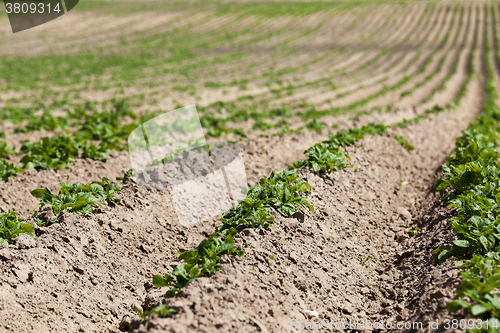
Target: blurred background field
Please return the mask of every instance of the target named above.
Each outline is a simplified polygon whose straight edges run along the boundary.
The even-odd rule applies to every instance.
[[[226,128],[239,128],[237,136],[242,137],[253,130],[283,134],[295,129],[320,129],[325,125],[333,125],[334,121],[303,126],[313,120],[363,107],[368,109],[387,107],[387,101],[368,103],[387,93],[380,90],[390,85],[391,72],[397,74],[414,71],[409,55],[419,54],[414,60],[419,71],[425,60],[426,47],[437,50],[439,43],[422,43],[418,28],[425,32],[434,16],[453,13],[453,8],[418,2],[350,1],[275,2],[271,1],[187,1],[183,2],[131,1],[82,1],[72,12],[44,25],[12,35],[5,12],[0,18],[0,106],[40,108],[40,103],[52,110],[63,110],[86,102],[105,103],[115,98],[125,98],[135,112],[169,111],[179,106],[195,104],[203,110],[207,109],[230,118],[207,119],[206,127],[225,128],[212,134],[227,133]],[[293,112],[299,112],[300,118],[290,119]]]

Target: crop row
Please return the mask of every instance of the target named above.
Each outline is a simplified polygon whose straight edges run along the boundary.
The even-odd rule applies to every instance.
[[[242,130],[237,128],[229,129],[224,126],[229,122],[234,122],[255,119],[254,129],[261,130],[267,130],[277,128],[283,128],[278,132],[273,135],[282,135],[288,133],[296,133],[303,129],[289,129],[290,125],[285,119],[281,119],[277,124],[270,124],[264,121],[264,119],[274,119],[274,117],[281,117],[280,112],[285,109],[285,118],[292,116],[291,112],[286,112],[291,108],[287,107],[277,108],[268,112],[256,112],[251,106],[237,109],[237,114],[232,114],[228,117],[221,117],[210,115],[204,115],[202,122],[208,130],[207,136],[219,137],[223,135],[232,133],[243,137],[246,135]],[[21,132],[37,130],[64,130],[73,124],[70,117],[52,117],[48,111],[38,118],[34,118],[26,127],[17,128],[15,132]],[[314,120],[324,115],[333,114],[347,111],[351,106],[344,109],[334,108],[328,112],[316,111],[313,105],[304,105],[305,112],[299,112],[298,115],[304,120],[313,119],[304,128],[314,131],[320,130],[324,125]],[[3,108],[2,112],[15,122],[24,119],[33,114],[33,110],[20,108]],[[80,156],[104,160],[108,149],[110,145],[92,145],[86,148],[86,152]],[[40,161],[34,161],[29,165],[38,164],[39,169],[47,168],[52,162],[48,159],[53,157],[49,156]],[[77,148],[77,150],[84,150],[85,146],[84,140],[77,140],[76,142],[72,142],[72,146]],[[21,171],[21,168],[15,169],[13,165],[4,174],[14,174]],[[110,133],[109,129],[105,129],[101,134]],[[91,133],[93,138],[97,138],[98,135]],[[50,145],[50,143],[41,143],[41,146],[46,145]],[[31,147],[25,147],[24,150],[29,151]],[[426,9],[419,21],[425,16]],[[24,162],[29,163],[29,157]],[[33,155],[38,154],[35,149]],[[54,168],[59,167],[56,162]],[[118,139],[121,135],[115,135]],[[54,146],[58,146],[57,142]]]
[[[113,206],[121,201],[121,197],[115,194],[121,190],[116,183],[110,182],[108,178],[104,178],[100,181],[95,181],[88,185],[80,183],[73,184],[65,183],[61,183],[61,189],[57,195],[51,193],[50,189],[35,189],[30,193],[36,198],[41,199],[39,207],[49,206],[56,215],[65,210],[69,212],[88,213],[92,212],[97,209],[105,209],[104,205]],[[5,213],[0,213],[0,244],[8,244],[21,234],[26,234],[34,238],[34,234],[35,230],[33,225],[17,218],[17,214],[10,210]],[[32,217],[37,226],[48,226],[57,220],[44,220],[37,217],[37,210]]]
[[[177,39],[183,43],[183,51],[185,52],[186,47],[185,45],[188,41],[185,35],[179,33],[182,29],[178,31],[177,30],[173,33],[176,41]],[[145,44],[142,46],[149,46],[141,49],[149,49],[157,44],[152,41],[157,40],[158,35],[153,38],[149,38],[145,40]],[[246,34],[254,30],[248,30],[251,28],[245,27],[240,30],[230,34],[230,37],[233,38],[237,35]],[[213,45],[218,47],[223,46],[219,44],[226,40],[221,38],[220,42],[218,39],[216,43],[210,43]],[[266,36],[270,34],[267,32],[260,36],[259,34],[259,38],[255,41],[262,40],[264,35]],[[196,60],[196,57],[189,57],[187,61],[188,63]],[[175,54],[172,58],[176,59],[176,61],[182,58]],[[231,44],[235,47],[244,45],[239,42],[236,44]],[[207,31],[203,31],[201,36],[206,37]],[[196,68],[195,64],[189,64],[188,68],[189,67]],[[234,22],[229,19],[228,24],[234,24]],[[258,21],[258,25],[262,23],[262,21]],[[244,44],[248,43],[248,40],[245,40]],[[222,37],[217,34],[217,35],[213,37]],[[153,59],[148,59],[148,61],[153,61]],[[154,64],[159,66],[159,63],[154,63]],[[298,68],[293,68],[290,70],[295,70]],[[113,71],[113,75],[116,75],[115,71]],[[431,6],[427,6],[430,8],[435,8]],[[144,57],[137,57],[142,59],[146,57]],[[280,34],[283,29],[279,30]],[[424,15],[422,17],[426,16],[424,11]],[[196,40],[196,38],[189,38]],[[197,20],[196,23],[200,23]],[[69,75],[63,75],[66,77]],[[80,81],[80,77],[77,81]],[[129,71],[123,71],[126,72],[131,72]],[[390,26],[390,24],[386,26]],[[199,60],[198,58],[198,62],[200,62]],[[359,65],[362,66],[362,64]],[[239,84],[239,82],[236,83]],[[249,80],[252,81],[254,80]]]
[[[387,87],[359,101],[345,107],[335,107],[328,110],[317,111],[314,105],[303,103],[297,107],[303,111],[292,112],[288,106],[284,106],[268,111],[258,112],[254,109],[249,111],[245,110],[248,108],[252,109],[252,106],[238,106],[233,102],[222,103],[218,102],[203,109],[203,110],[210,109],[220,113],[222,108],[228,112],[229,116],[204,115],[204,120],[214,128],[211,133],[215,135],[224,134],[230,131],[224,127],[228,123],[242,121],[246,121],[253,118],[255,121],[254,129],[263,130],[263,131],[280,127],[284,127],[288,129],[289,123],[283,119],[275,124],[270,124],[264,121],[264,119],[274,119],[277,117],[285,118],[300,117],[302,121],[311,119],[315,120],[325,116],[340,114],[346,113],[363,105],[376,98],[385,94],[390,91],[395,90],[407,83],[415,76],[425,71],[433,56],[437,51],[437,49],[429,55],[429,56],[418,71],[407,76],[393,86]],[[454,64],[454,72],[446,77],[447,81],[455,72],[458,65],[458,55]],[[468,79],[463,85],[461,90],[465,89],[473,73],[469,71]],[[459,33],[457,32],[450,48],[452,48],[456,43]],[[446,43],[449,37],[450,31],[448,31],[442,43]],[[457,105],[464,94],[462,94],[454,100]],[[445,59],[443,58],[440,62],[438,67],[441,69]],[[426,77],[425,80],[431,79],[435,72]],[[312,126],[305,127],[311,129]],[[464,47],[465,43],[461,45]]]
[[[4,142],[0,142],[0,177],[4,182],[9,178],[16,178],[17,174],[23,172],[29,168],[34,168],[38,171],[50,169],[54,170],[65,168],[77,158],[88,158],[96,160],[105,161],[110,151],[128,149],[124,143],[130,131],[141,123],[157,115],[159,111],[138,116],[131,112],[124,100],[113,99],[112,104],[112,110],[108,111],[105,105],[100,113],[94,104],[89,102],[78,105],[71,105],[74,109],[68,110],[65,116],[53,116],[50,111],[61,107],[64,103],[55,102],[49,106],[41,105],[37,107],[46,110],[40,117],[34,117],[34,108],[25,108],[5,107],[0,110],[4,118],[18,124],[27,118],[31,119],[25,126],[16,128],[15,132],[20,133],[43,130],[59,132],[51,137],[45,137],[36,142],[25,141],[21,148],[22,157],[18,166],[4,160],[10,155],[17,153]],[[227,130],[223,125],[229,121],[246,121],[251,118],[255,120],[254,129],[263,129],[283,127],[281,131],[273,135],[283,135],[293,133],[299,133],[302,129],[289,129],[288,124],[284,119],[272,126],[263,120],[277,117],[290,118],[298,115],[303,120],[313,119],[303,127],[312,131],[321,131],[324,127],[323,123],[315,120],[332,112],[318,111],[312,105],[304,104],[299,106],[306,111],[293,112],[286,108],[277,108],[267,112],[261,112],[254,110],[247,111],[238,107],[233,103],[223,103],[219,102],[209,106],[219,112],[224,108],[226,112],[231,112],[228,117],[217,117],[208,112],[204,112],[207,108],[199,108],[202,113],[201,123],[204,128],[208,129],[207,137],[218,137],[229,132],[244,136],[243,131],[236,129]]]
[[[263,131],[280,127],[284,128],[279,134],[285,133],[290,131],[288,128],[289,124],[284,119],[276,124],[269,124],[263,121],[263,119],[273,119],[278,116],[274,111],[277,110],[287,110],[291,108],[284,105],[278,108],[269,110],[264,101],[261,106],[266,112],[256,112],[257,108],[252,105],[236,106],[235,102],[224,103],[220,102],[215,103],[205,109],[213,109],[218,113],[222,107],[230,114],[226,117],[224,116],[206,115],[202,121],[210,130],[208,135],[216,137],[230,133],[245,135],[240,129],[226,129],[225,124],[232,122],[245,121],[249,119],[255,120],[254,129]],[[315,119],[324,115],[335,114],[347,111],[357,105],[340,109],[334,108],[328,112],[316,112],[314,105],[303,105],[306,110],[306,113],[297,113],[301,118],[310,119]],[[310,85],[314,85],[320,82],[331,85],[331,79],[321,79],[314,82],[309,82],[304,84],[287,87],[273,91],[280,95],[283,90],[292,91],[303,86]],[[254,100],[255,96],[241,97],[241,100]],[[289,118],[295,115],[288,111],[286,115],[282,115],[283,118]],[[421,21],[424,15],[418,19]],[[309,126],[306,128],[313,128],[313,126]],[[364,66],[362,62],[359,66]]]
[[[373,69],[377,71],[381,68],[385,68],[385,63],[391,63],[388,69],[384,73],[392,69],[405,58],[405,54],[403,53],[394,60],[391,59],[397,54],[389,50],[391,50],[405,47],[410,39],[411,38],[420,36],[420,28],[430,25],[432,15],[427,15],[430,8],[435,12],[435,7],[431,6],[426,6],[424,11],[419,17],[413,29],[408,28],[408,33],[399,41],[394,41],[395,45],[388,46],[388,49],[382,49],[378,55],[371,59],[365,59],[356,64],[350,71],[344,71],[341,67],[335,71],[339,73],[343,76],[352,76],[358,72]],[[328,86],[333,90],[339,87],[332,85],[333,78],[324,78],[316,81],[298,85],[291,85],[281,89],[273,89],[278,95],[279,98],[284,90],[288,90],[288,94],[292,94],[294,89],[301,88],[299,87],[314,85],[323,81],[323,86]],[[353,91],[336,95],[336,98],[344,97]],[[386,36],[386,39],[382,38],[381,41],[387,41],[387,37],[389,40],[393,36]],[[385,78],[376,82],[375,85],[389,78],[386,76]],[[420,42],[418,47],[422,47],[422,42]],[[403,29],[407,28],[406,25]],[[424,23],[424,17],[426,20]]]
[[[458,66],[460,59],[461,54],[463,53],[466,48],[467,35],[469,31],[472,24],[471,22],[472,18],[472,11],[469,11],[468,23],[465,32],[464,36],[465,40],[462,42],[458,52],[456,52],[453,62],[452,69],[438,86],[433,89],[429,95],[423,101],[424,103],[428,101],[438,92],[444,90],[446,84],[457,72]],[[457,105],[460,103],[461,97],[456,96],[458,97],[454,100],[454,104]],[[473,53],[474,48],[473,46],[470,53]],[[464,84],[465,88],[467,85],[465,82]],[[462,88],[459,90],[462,91]]]
[[[123,100],[113,100],[113,110],[109,112],[105,109],[101,112],[97,112],[94,105],[87,103],[84,108],[77,109],[64,117],[54,117],[47,111],[39,118],[33,117],[26,126],[22,127],[23,131],[48,130],[67,130],[69,126],[80,126],[79,130],[73,135],[69,134],[43,138],[38,142],[33,143],[26,141],[21,149],[25,154],[21,160],[20,165],[27,168],[32,167],[39,170],[63,168],[74,161],[75,157],[86,157],[101,160],[105,160],[107,152],[112,149],[118,150],[128,148],[121,145],[133,124],[123,126],[119,125],[127,116],[133,119],[139,118],[141,122],[156,114],[146,114],[140,117],[133,115],[127,108]],[[344,130],[329,135],[329,140],[323,144],[317,144],[304,152],[310,156],[293,164],[289,170],[310,169],[317,173],[325,174],[341,169],[349,165],[342,160],[348,156],[338,147],[345,147],[364,137],[365,134],[385,134],[389,126],[373,123],[366,126]],[[57,215],[63,209],[70,211],[83,212],[91,212],[103,197],[99,194],[103,187],[106,193],[106,202],[111,203],[114,197],[109,192],[113,193],[119,190],[105,179],[102,183],[95,182],[88,186],[82,184],[72,185],[63,183],[59,195],[53,195],[47,190],[36,190],[31,193],[36,197],[42,199],[42,205],[49,204]],[[32,233],[31,227],[15,218],[15,213],[9,212],[4,215],[3,222],[4,228],[3,241],[11,242],[20,232]],[[0,159],[0,172],[5,181],[9,177],[14,177],[24,170],[7,163]],[[25,115],[34,112],[30,109],[21,110],[14,108],[3,110],[11,121],[20,123]],[[0,141],[0,158],[5,158],[15,153],[12,148]],[[414,149],[403,137],[394,137],[397,141],[408,149]],[[99,144],[84,145],[80,143],[101,139]],[[314,120],[310,123],[317,127],[322,125]],[[48,109],[60,107],[57,103],[46,108]],[[95,191],[88,191],[97,187]],[[88,110],[93,110],[89,115]]]
[[[489,332],[497,331],[500,314],[500,302],[498,301],[500,284],[500,168],[498,161],[500,156],[498,152],[500,109],[496,104],[497,96],[492,68],[489,60],[491,48],[488,36],[487,21],[485,21],[485,42],[484,57],[488,76],[486,86],[487,99],[481,115],[476,118],[456,141],[456,147],[443,166],[444,178],[437,181],[433,189],[440,192],[442,200],[457,210],[457,215],[448,221],[448,225],[458,237],[449,244],[438,248],[434,251],[436,262],[442,262],[450,258],[464,261],[458,267],[463,270],[461,288],[455,292],[461,298],[448,303],[449,310],[455,312],[463,308],[470,310],[472,314],[490,322],[489,327],[483,326],[474,331]],[[485,13],[489,16],[489,7],[485,4]],[[496,18],[493,14],[493,25],[497,26]]]
[[[125,142],[130,132],[139,124],[153,116],[149,114],[138,116],[131,112],[123,100],[112,100],[113,108],[109,111],[105,109],[99,112],[92,103],[86,103],[72,111],[68,111],[66,116],[54,116],[47,110],[39,117],[32,116],[33,110],[28,108],[24,109],[7,107],[2,110],[5,115],[4,119],[8,119],[15,123],[19,123],[28,116],[30,120],[24,127],[15,128],[16,133],[42,130],[58,132],[53,137],[43,137],[37,142],[24,141],[20,150],[22,157],[18,166],[5,160],[9,155],[18,154],[4,142],[0,142],[0,179],[6,182],[8,178],[16,178],[17,174],[25,171],[25,169],[34,168],[38,171],[50,169],[55,170],[61,169],[74,162],[76,158],[88,158],[101,161],[106,161],[109,152],[113,150],[121,151],[127,148]],[[74,128],[71,133],[70,128]]]
[[[439,48],[435,48],[426,58],[421,66],[419,70],[404,77],[399,81],[391,86],[385,87],[376,93],[369,96],[360,101],[354,103],[347,107],[349,109],[357,109],[365,105],[369,102],[392,91],[396,90],[402,87],[406,84],[410,82],[414,77],[425,72],[429,64],[431,64],[435,54],[441,49]],[[452,20],[449,28],[440,44],[443,46],[446,45],[454,23],[457,10],[457,6],[452,16]],[[437,34],[434,39],[432,43],[435,44],[438,40],[440,34]],[[413,61],[416,62],[421,55],[420,51]],[[405,97],[410,94],[405,93]],[[446,9],[449,10],[449,7]]]
[[[272,26],[266,18],[269,14],[264,9],[252,10],[256,16],[253,24],[237,24],[238,20],[229,16],[208,15],[211,23],[207,25],[207,19],[190,19],[192,9],[188,3],[176,8],[184,19],[180,19],[174,26],[181,26],[176,29],[159,28],[157,32],[144,38],[124,38],[123,43],[127,51],[116,55],[101,58],[99,54],[81,55],[79,59],[73,57],[66,59],[53,56],[36,58],[32,63],[8,58],[2,62],[3,67],[14,66],[11,72],[22,73],[18,76],[5,77],[8,87],[46,87],[47,79],[60,87],[83,82],[87,87],[93,83],[90,79],[92,73],[97,76],[97,86],[112,86],[121,81],[127,86],[138,79],[145,80],[146,75],[156,79],[159,75],[172,74],[188,79],[199,78],[197,71],[226,63],[230,60],[238,69],[238,77],[245,70],[253,68],[247,65],[254,61],[254,66],[270,68],[274,57],[265,57],[264,64],[251,58],[251,54],[247,49],[247,45],[275,43],[276,38],[280,44],[276,51],[281,55],[290,51],[294,47],[289,47],[292,41],[302,37],[306,34],[311,37],[315,36],[316,27],[301,27],[294,24]],[[301,16],[307,13],[313,13],[336,7],[335,14],[356,17],[359,13],[344,12],[356,8],[356,5],[346,5],[344,10],[340,10],[340,5],[325,5],[322,9],[313,5],[304,5],[291,4],[284,6],[289,8],[286,12]],[[354,24],[347,24],[345,34],[334,36],[335,40],[346,40],[358,31],[366,29],[373,20],[369,15],[366,20],[355,19]],[[85,65],[93,64],[92,69],[77,71],[60,68],[56,65],[62,60],[68,62],[70,68],[77,68],[71,64],[79,60]],[[159,56],[155,52],[144,54],[143,50],[159,50],[160,47],[172,54],[168,57]],[[41,82],[39,75],[45,68],[51,68],[54,73]],[[230,45],[230,52],[213,58],[213,50],[219,50]],[[247,6],[234,6],[238,16],[246,14]],[[111,83],[100,78],[103,72],[111,75]],[[295,10],[291,7],[310,7],[303,13]],[[152,73],[145,73],[144,68],[162,68]],[[201,55],[191,50],[203,50],[211,56]],[[397,9],[404,9],[403,15],[411,11],[398,5]],[[376,36],[380,35],[380,26],[370,32],[377,31]],[[346,52],[333,50],[333,52],[341,55]],[[329,22],[321,21],[320,15],[320,22],[324,23],[322,29]],[[230,14],[224,9],[221,15]],[[394,25],[388,24],[382,28],[390,27]],[[202,8],[212,13],[212,9]],[[109,48],[104,46],[104,52]],[[63,76],[68,82],[62,80]]]
[[[452,43],[443,56],[438,64],[437,69],[425,77],[422,81],[417,84],[411,89],[405,91],[401,93],[401,97],[409,96],[417,89],[421,87],[442,71],[443,66],[450,53],[454,50],[459,36],[462,28],[461,22],[463,22],[464,13],[465,9],[461,7],[461,13],[458,22],[458,28],[453,39]],[[447,42],[449,32],[448,32],[444,42],[443,45],[446,45],[446,40]],[[455,56],[455,62],[458,62],[458,53]],[[455,8],[455,12],[458,11],[458,4]],[[434,92],[426,98],[430,99]],[[444,87],[444,82],[440,84]],[[454,15],[453,20],[456,19]]]
[[[478,35],[479,31],[479,18],[477,13],[475,28],[473,44],[468,58],[466,67],[467,75],[459,90],[459,91],[453,102],[456,105],[458,105],[463,97],[464,97],[467,91],[467,87],[472,78],[474,74],[473,62],[474,60],[474,53],[477,46]],[[456,71],[456,66],[453,70]]]
[[[254,188],[250,189],[247,196],[238,206],[234,207],[219,220],[223,223],[213,235],[201,242],[197,248],[180,254],[177,261],[184,261],[185,265],[175,267],[171,274],[157,275],[153,278],[153,284],[157,287],[166,287],[170,288],[164,296],[168,298],[173,297],[197,278],[203,275],[211,275],[221,269],[219,261],[221,256],[225,254],[239,256],[243,255],[243,250],[236,250],[234,246],[234,237],[242,230],[246,228],[264,228],[269,227],[274,218],[269,212],[274,210],[286,217],[290,216],[297,210],[297,206],[307,206],[303,193],[309,188],[301,181],[296,172],[303,169],[308,169],[315,173],[326,176],[330,173],[344,168],[349,165],[346,161],[347,156],[342,148],[352,144],[357,140],[362,138],[367,134],[373,135],[386,133],[388,127],[382,124],[371,124],[358,129],[343,130],[329,136],[329,140],[315,145],[304,152],[308,157],[295,163],[287,169],[278,174],[273,172],[269,178],[262,179]],[[411,122],[416,123],[430,114],[442,112],[446,107],[436,106],[414,120],[404,121],[395,126],[404,127]],[[170,315],[174,311],[162,305],[152,311],[162,316]],[[401,137],[395,137],[401,144],[407,147],[411,146]],[[138,310],[142,317],[149,315],[151,311],[143,312]],[[284,210],[282,205],[288,203],[288,210]],[[310,110],[309,114],[315,111]]]
[[[169,273],[153,276],[153,285],[158,288],[169,287],[168,291],[164,294],[164,298],[171,298],[180,294],[182,290],[199,277],[213,275],[222,268],[220,260],[223,255],[232,255],[241,258],[244,254],[244,249],[236,249],[234,239],[241,231],[247,228],[270,228],[275,219],[271,213],[275,212],[285,217],[292,217],[300,207],[315,211],[306,199],[304,194],[310,190],[310,185],[303,181],[299,175],[300,170],[309,170],[317,175],[331,179],[328,174],[343,169],[351,165],[346,161],[350,158],[343,149],[368,135],[382,135],[386,133],[389,126],[377,123],[371,123],[366,126],[339,131],[334,134],[330,134],[328,140],[318,143],[303,152],[309,157],[298,161],[279,173],[273,171],[268,178],[262,178],[257,185],[249,189],[244,199],[234,206],[217,221],[223,222],[211,236],[202,241],[196,248],[186,252],[179,253],[177,260],[185,263],[181,266],[177,266]],[[143,319],[153,313],[163,316],[169,316],[176,311],[168,308],[163,304],[151,310],[144,311],[136,309]],[[408,148],[408,144],[403,137],[395,137],[402,145]]]
[[[328,54],[315,58],[308,63],[301,64],[297,67],[286,68],[281,70],[270,72],[255,76],[249,79],[245,79],[245,83],[252,82],[256,82],[263,77],[269,78],[269,81],[264,85],[269,87],[274,83],[282,86],[281,87],[269,89],[271,93],[278,97],[281,97],[283,93],[290,95],[297,89],[309,86],[317,87],[318,85],[327,86],[332,89],[336,88],[332,83],[330,78],[321,78],[317,80],[304,83],[294,84],[283,86],[283,81],[282,77],[296,72],[300,69],[304,69],[308,66],[322,64],[327,65],[332,59],[332,55],[340,55],[336,52],[329,52]],[[220,88],[226,86],[232,86],[239,85],[237,81],[233,81],[232,83],[225,83],[211,82],[205,82],[205,88]],[[377,30],[379,35],[381,31],[384,32],[390,32],[389,27],[391,26],[389,20],[384,20],[383,25]],[[366,63],[362,62],[358,63],[353,71],[357,70],[361,67],[367,67],[364,65],[373,62],[370,60],[366,60]],[[342,62],[344,58],[348,58],[351,54],[346,54],[345,56],[335,60],[338,62]],[[343,74],[341,75],[346,75],[342,66],[335,71]],[[373,24],[371,21],[366,23],[366,25]],[[355,26],[353,26],[348,29],[349,32]],[[356,26],[359,29],[363,29],[363,27]],[[267,91],[261,95],[268,94]]]
[[[399,89],[408,83],[416,76],[421,74],[425,72],[428,66],[432,61],[434,56],[440,49],[436,47],[429,55],[425,58],[417,71],[404,76],[402,79],[390,86],[385,86],[378,91],[366,97],[361,100],[344,107],[334,107],[327,113],[332,114],[336,114],[343,113],[357,109],[358,109],[364,106],[375,99],[385,95],[388,93]],[[446,44],[451,30],[452,22],[448,30],[440,44]],[[414,63],[418,61],[423,52],[419,51],[416,56],[412,58],[412,62]],[[431,44],[436,44],[439,40],[439,34],[436,34]],[[455,17],[456,13],[453,13],[453,22]],[[404,58],[403,55],[398,61],[398,62]],[[449,11],[451,7],[447,7],[447,11]],[[421,43],[424,41],[422,39]]]
[[[413,42],[412,38],[419,37],[422,32],[420,28],[429,26],[431,21],[432,16],[428,12],[431,7],[432,11],[436,11],[436,8],[432,6],[426,6],[425,9],[418,19],[414,28],[409,30],[408,33],[398,42],[386,49],[382,49],[380,52],[375,58],[371,59],[364,63],[360,61],[360,66],[355,68],[352,72],[342,72],[342,75],[347,76],[351,76],[360,71],[379,70],[380,68],[384,68],[386,63],[391,63],[385,72],[392,70],[397,65],[405,58],[405,53],[403,53],[394,60],[391,59],[397,54],[389,51],[393,49],[396,50],[399,48],[404,48],[409,42]],[[336,95],[336,98],[344,97],[354,91]],[[418,43],[418,48],[422,47],[422,42]],[[387,77],[377,82],[378,83],[389,78]]]
[[[303,169],[309,169],[313,172],[324,176],[348,166],[347,156],[342,148],[353,144],[366,135],[381,135],[387,132],[387,125],[373,123],[366,126],[344,130],[329,135],[329,139],[306,150],[307,158],[296,162],[286,170],[278,174],[273,172],[269,178],[262,179],[256,186],[250,189],[246,197],[238,206],[234,207],[219,220],[224,223],[212,236],[205,240],[195,249],[180,255],[178,259],[185,262],[185,266],[179,266],[170,274],[154,277],[155,286],[169,286],[170,290],[166,295],[171,297],[199,276],[213,274],[221,268],[219,261],[220,257],[225,254],[240,256],[243,252],[234,248],[233,238],[244,228],[267,228],[273,221],[272,210],[284,216],[292,216],[300,206],[313,209],[303,195],[310,187],[298,177],[297,172]],[[40,206],[50,205],[56,215],[63,209],[74,212],[89,212],[103,208],[102,203],[106,202],[110,207],[121,200],[115,193],[120,190],[115,184],[104,178],[101,182],[94,182],[90,185],[61,183],[62,188],[57,196],[46,189],[39,189],[32,191],[32,195],[41,199]],[[21,233],[33,234],[33,226],[17,219],[15,213],[9,212],[2,215],[3,234],[4,242],[8,242]],[[169,315],[174,311],[161,306],[151,311],[163,315]],[[38,225],[48,225],[56,221],[41,221],[34,218]],[[405,146],[406,140],[400,137],[394,137]],[[130,172],[123,177],[130,178]],[[144,316],[148,314],[140,312]]]
[[[113,110],[98,112],[94,104],[75,105],[75,111],[68,111],[67,116],[54,117],[49,110],[59,107],[58,102],[45,108],[45,112],[39,117],[33,116],[33,109],[8,107],[1,110],[5,115],[4,119],[8,119],[15,123],[19,123],[29,115],[30,119],[26,126],[15,128],[16,133],[42,130],[60,132],[51,137],[45,137],[36,142],[25,141],[21,148],[22,157],[18,167],[4,159],[16,152],[4,142],[0,142],[0,177],[4,182],[9,178],[16,178],[17,174],[23,172],[28,168],[34,168],[38,171],[48,169],[55,170],[66,167],[74,162],[75,158],[88,158],[96,160],[105,161],[110,151],[128,149],[124,143],[129,133],[139,124],[158,114],[159,112],[137,116],[131,112],[123,100],[113,100]],[[274,135],[283,135],[291,133],[299,133],[303,128],[292,130],[288,128],[288,123],[283,119],[276,125],[267,124],[263,119],[271,119],[280,116],[285,118],[300,115],[303,120],[312,119],[312,121],[306,124],[305,128],[312,131],[321,131],[325,125],[315,120],[318,114],[322,114],[309,105],[304,105],[305,112],[293,113],[288,109],[277,108],[269,112],[246,111],[235,107],[232,103],[217,103],[212,106],[220,111],[224,107],[231,111],[236,110],[228,117],[217,117],[210,113],[202,114],[201,123],[204,128],[208,129],[207,137],[217,137],[230,133],[234,133],[244,137],[245,133],[238,129],[225,129],[224,124],[229,121],[246,121],[251,118],[256,120],[254,129],[284,128]],[[72,134],[70,128],[76,129]],[[121,124],[128,121],[127,125]]]
[[[355,73],[366,70],[372,67],[378,68],[380,63],[387,61],[387,56],[391,57],[392,53],[384,49],[372,58],[367,57],[356,63],[354,67],[348,71],[344,70],[345,67],[338,68],[335,72],[340,74],[342,76],[351,76]],[[283,92],[287,92],[290,96],[296,89],[308,86],[316,86],[320,84],[330,87],[333,90],[339,87],[333,85],[332,82],[333,78],[322,78],[322,79],[300,84],[293,84],[277,89],[270,90],[278,97],[281,97]],[[390,20],[389,14],[385,16],[387,17],[384,21],[383,26],[377,29],[377,40],[384,41],[393,36],[390,28],[394,22]],[[412,35],[418,35],[418,30],[424,18],[429,16],[427,15],[428,9],[432,7],[427,5],[422,14],[419,18],[414,29],[409,30],[405,37],[399,42],[397,47],[405,44]],[[353,54],[347,54],[345,58],[349,58]],[[336,62],[342,62],[342,59],[336,59]],[[404,56],[401,56],[397,61],[401,60]]]

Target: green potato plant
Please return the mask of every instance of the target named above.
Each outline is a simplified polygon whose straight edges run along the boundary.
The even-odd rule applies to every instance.
[[[26,234],[34,239],[34,227],[29,224],[25,223],[21,220],[17,218],[17,214],[14,212],[9,210],[8,212],[4,213],[0,213],[0,244],[7,244],[11,243],[13,239],[22,234]]]
[[[63,210],[70,212],[89,213],[93,212],[97,207],[104,209],[102,203],[105,202],[109,205],[112,206],[121,201],[121,198],[115,193],[121,190],[116,183],[110,182],[108,178],[104,177],[101,182],[95,181],[88,185],[80,183],[73,184],[65,183],[60,184],[62,187],[57,195],[51,193],[50,189],[38,189],[31,191],[32,196],[42,199],[38,206],[51,205],[55,215],[59,214]]]

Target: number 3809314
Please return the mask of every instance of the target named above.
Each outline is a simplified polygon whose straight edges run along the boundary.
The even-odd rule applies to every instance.
[[[31,14],[40,13],[38,14],[46,13],[50,13],[55,12],[60,13],[61,9],[59,3],[52,7],[50,3],[42,3],[44,2],[37,3],[31,2],[33,3],[28,3],[24,2],[20,3],[12,3],[8,2],[10,3],[5,3],[6,8],[6,12],[9,14],[13,13],[16,14]]]

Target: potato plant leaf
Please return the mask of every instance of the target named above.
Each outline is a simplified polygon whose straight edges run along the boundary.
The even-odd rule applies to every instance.
[[[59,214],[63,210],[70,212],[91,213],[98,207],[104,210],[103,201],[109,205],[113,205],[120,202],[121,198],[115,193],[121,190],[116,183],[110,182],[108,178],[104,177],[101,182],[95,181],[88,185],[80,183],[73,184],[65,183],[61,183],[61,188],[58,195],[53,195],[49,189],[36,189],[31,192],[32,196],[43,200],[39,203],[40,208],[45,205],[51,205],[55,215]]]
[[[34,228],[29,224],[25,223],[21,220],[17,218],[17,214],[14,212],[9,210],[8,212],[4,213],[0,213],[0,244],[7,244],[12,242],[12,240],[21,234],[26,234],[34,239]]]

